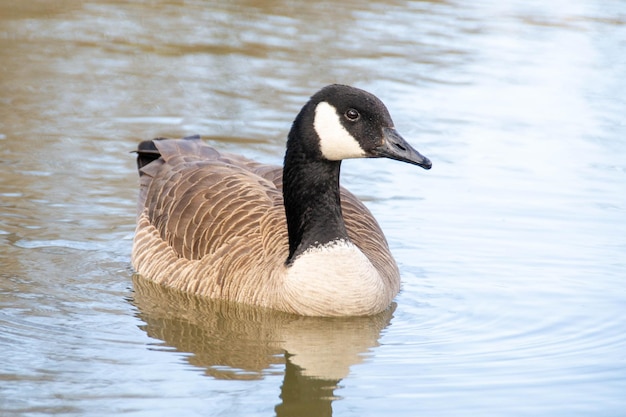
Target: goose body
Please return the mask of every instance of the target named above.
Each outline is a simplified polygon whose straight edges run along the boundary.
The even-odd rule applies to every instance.
[[[221,153],[194,137],[182,139],[158,139],[141,143],[138,150],[140,185],[137,225],[131,262],[139,274],[158,283],[207,297],[235,301],[308,316],[375,315],[388,307],[400,288],[400,275],[381,229],[369,210],[351,193],[338,185],[341,159],[369,157],[387,157],[430,168],[430,162],[405,142],[395,130],[385,106],[374,96],[362,90],[342,85],[330,85],[315,94],[296,117],[289,135],[284,167],[265,165],[237,155]]]

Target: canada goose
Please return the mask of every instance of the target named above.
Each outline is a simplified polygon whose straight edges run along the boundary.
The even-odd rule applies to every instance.
[[[387,109],[380,100],[368,92],[345,85],[329,85],[313,95],[297,116],[289,133],[283,168],[258,163],[240,156],[218,152],[202,142],[198,136],[175,140],[157,139],[139,143],[137,161],[140,174],[140,190],[137,225],[132,254],[132,264],[140,275],[164,285],[211,298],[235,301],[307,316],[344,316],[373,315],[386,309],[399,291],[400,275],[383,233],[369,210],[352,194],[338,185],[342,159],[384,157],[406,162],[430,169],[432,163],[412,147],[397,133]]]

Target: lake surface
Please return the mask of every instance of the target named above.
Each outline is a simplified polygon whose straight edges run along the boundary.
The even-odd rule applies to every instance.
[[[624,416],[626,409],[626,5],[625,1],[412,1],[332,2],[242,1],[220,4],[198,1],[0,1],[0,414],[4,416],[419,416]],[[386,103],[400,133],[434,162],[431,172],[389,160],[345,161],[341,181],[365,201],[382,225],[401,270],[404,286],[392,309],[376,317],[327,320],[295,317],[199,299],[160,288],[133,276],[130,260],[138,182],[131,150],[144,138],[198,134],[220,149],[279,165],[292,119],[308,97],[324,85],[337,81],[370,90]]]

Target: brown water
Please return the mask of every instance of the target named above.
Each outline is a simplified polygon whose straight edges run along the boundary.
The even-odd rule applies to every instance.
[[[219,5],[206,2],[0,1],[0,416],[66,415],[351,416],[399,415],[616,416],[626,414],[626,134],[626,3],[617,1],[507,1],[239,2]],[[403,275],[403,289],[393,310],[373,318],[329,320],[299,318],[209,302],[167,291],[133,278],[130,262],[137,180],[131,151],[139,139],[199,133],[214,146],[272,163],[280,163],[290,122],[311,93],[331,82],[349,83],[377,94],[388,106],[400,132],[435,163],[430,172],[390,161],[347,161],[342,171],[344,184],[365,200],[384,228]]]

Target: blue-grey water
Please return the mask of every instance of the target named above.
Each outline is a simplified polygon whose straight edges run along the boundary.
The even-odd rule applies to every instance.
[[[616,0],[484,1],[207,2],[74,0],[17,2],[0,0],[0,416],[466,416],[626,416],[626,2]],[[194,298],[165,290],[134,277],[130,263],[137,181],[132,150],[139,139],[199,134],[216,147],[272,163],[281,163],[286,134],[299,107],[319,88],[333,82],[352,84],[377,94],[388,106],[399,131],[434,163],[431,171],[385,160],[345,161],[341,181],[364,200],[378,218],[400,266],[404,286],[392,309],[377,317],[328,320],[299,318]]]

